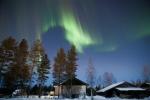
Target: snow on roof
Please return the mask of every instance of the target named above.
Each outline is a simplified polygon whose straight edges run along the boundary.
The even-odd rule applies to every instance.
[[[127,88],[116,88],[117,90],[124,91],[138,91],[136,90],[141,91],[146,90],[141,88],[135,87],[129,87]]]
[[[145,83],[149,85],[150,85],[150,83]]]
[[[96,92],[104,92],[117,86],[126,82],[124,81],[120,82],[119,82],[106,87]]]

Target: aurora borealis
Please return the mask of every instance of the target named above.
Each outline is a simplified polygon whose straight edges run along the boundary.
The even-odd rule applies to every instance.
[[[69,48],[70,44],[75,45],[78,51],[78,55],[79,60],[78,62],[79,68],[78,72],[80,77],[85,80],[85,75],[79,73],[86,73],[85,72],[89,56],[93,59],[94,66],[97,68],[98,73],[102,74],[107,71],[110,72],[110,71],[116,76],[118,80],[132,80],[141,78],[141,70],[144,65],[150,65],[150,7],[150,0],[0,0],[0,40],[2,40],[6,37],[10,35],[18,39],[26,38],[31,46],[35,39],[41,39],[50,59],[52,60],[56,53],[58,48],[62,47],[66,49]]]
[[[55,2],[50,0],[45,0],[41,2],[40,0],[36,1],[32,0],[34,1],[31,1],[32,5],[29,4],[29,6],[27,1],[16,1],[16,3],[9,1],[12,2],[13,10],[16,22],[16,30],[19,35],[20,33],[22,38],[28,34],[27,38],[30,38],[30,34],[34,34],[35,35],[35,39],[42,39],[42,35],[50,29],[61,26],[64,30],[64,35],[66,40],[71,44],[75,45],[77,49],[80,53],[83,52],[83,47],[86,46],[93,44],[94,44],[94,41],[89,34],[86,29],[83,29],[78,17],[74,11],[73,11],[70,0],[65,0],[66,3],[62,2],[64,1],[56,0]],[[29,29],[30,25],[28,24],[34,24],[30,27],[32,27],[32,30]],[[33,9],[28,9],[31,7],[33,7]],[[57,6],[54,6],[55,5]],[[42,8],[39,8],[40,7]],[[72,38],[73,37],[75,38]]]
[[[67,4],[66,6],[62,6],[61,15],[62,16],[61,21],[61,25],[65,30],[66,38],[71,44],[75,45],[77,49],[79,52],[83,52],[83,46],[87,46],[93,44],[94,44],[94,39],[93,41],[89,34],[90,33],[86,32],[87,31],[83,29],[80,23],[80,22],[73,12],[74,11],[70,10],[72,8],[66,8]],[[75,38],[72,38],[73,37]]]

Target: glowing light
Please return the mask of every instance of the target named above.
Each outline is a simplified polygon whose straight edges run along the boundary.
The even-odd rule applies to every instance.
[[[42,32],[47,32],[49,29],[50,28],[56,27],[56,20],[55,22],[54,18],[50,18],[52,19],[49,21],[46,20],[46,21],[42,28]]]
[[[75,15],[69,11],[65,10],[66,11],[62,11],[61,26],[64,27],[66,35],[65,33],[65,35],[66,39],[77,48],[78,52],[82,53],[83,52],[83,48],[90,45],[94,44],[95,42],[91,37],[87,31],[83,29],[79,21],[79,19],[78,21],[76,17],[75,19]]]
[[[61,26],[64,30],[65,36],[64,36],[69,43],[75,46],[78,52],[82,53],[84,48],[85,47],[95,44],[96,42],[91,36],[91,34],[87,31],[85,27],[82,26],[78,17],[72,8],[73,8],[71,3],[70,0],[66,0],[66,2],[62,1],[59,2],[60,5],[55,8],[56,9],[52,9],[48,8],[50,7],[49,5],[53,6],[49,1],[47,5],[46,3],[46,6],[44,10],[42,9],[43,12],[38,12],[36,11],[40,11],[40,9],[35,9],[35,14],[36,16],[34,20],[35,24],[35,28],[36,38],[37,39],[42,41],[42,35],[47,32],[50,28],[58,27]],[[34,7],[36,8],[36,6]]]

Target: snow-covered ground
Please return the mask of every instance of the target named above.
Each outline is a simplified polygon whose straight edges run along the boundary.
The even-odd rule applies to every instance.
[[[0,98],[0,100],[59,100],[53,97],[47,96],[43,96],[40,98],[37,97],[39,96],[34,96],[32,97],[27,98],[25,97],[9,98]],[[100,96],[94,96],[94,100],[150,100],[150,96],[149,98],[141,99],[123,99],[115,97],[113,98],[107,98]],[[86,99],[81,98],[75,99],[66,99],[68,98],[64,99],[58,99],[61,100],[90,100],[90,97],[87,96]]]

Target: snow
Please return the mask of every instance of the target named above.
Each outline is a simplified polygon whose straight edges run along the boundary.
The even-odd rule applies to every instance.
[[[141,91],[146,90],[141,88],[135,87],[130,87],[128,88],[115,88],[121,91],[135,91],[133,90],[137,91],[135,90]]]
[[[150,83],[145,83],[149,85],[150,85]]]
[[[111,85],[102,89],[96,92],[104,92],[117,86],[124,83],[126,81],[121,81],[123,82],[119,82]]]
[[[11,94],[14,96],[20,93],[21,93],[21,89],[17,89]]]
[[[66,99],[68,98],[62,99],[54,99],[53,97],[47,96],[43,96],[40,98],[37,97],[39,96],[34,96],[36,97],[31,97],[27,98],[25,97],[11,98],[6,98],[8,99],[4,98],[0,98],[0,100],[90,100],[91,98],[87,96],[86,99],[81,98],[71,99]],[[94,100],[132,100],[130,99],[123,99],[116,97],[111,98],[107,98],[100,96],[94,96]],[[150,97],[143,99],[131,99],[134,100],[150,100]]]

